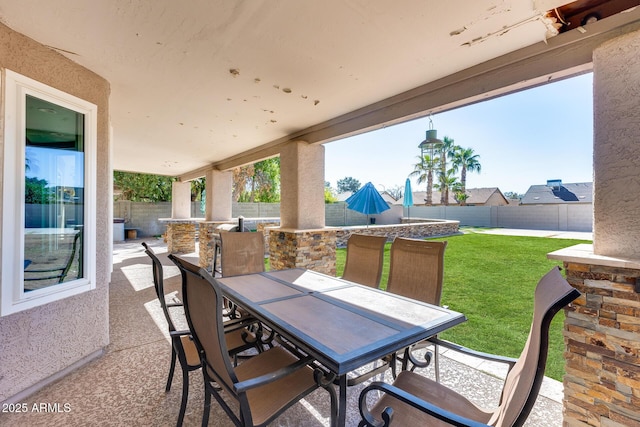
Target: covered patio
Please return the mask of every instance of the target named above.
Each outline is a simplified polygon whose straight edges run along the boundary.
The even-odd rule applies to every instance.
[[[0,302],[0,403],[16,403],[36,395],[55,403],[97,390],[96,399],[78,398],[79,417],[144,413],[154,421],[176,396],[161,394],[167,355],[153,353],[167,345],[141,307],[152,300],[149,281],[130,280],[130,275],[146,274],[143,267],[118,268],[118,256],[112,257],[112,181],[113,169],[178,177],[173,189],[173,222],[191,227],[188,207],[190,179],[207,178],[206,224],[231,221],[232,168],[278,155],[281,162],[281,226],[270,242],[283,267],[300,266],[335,274],[335,232],[324,225],[324,145],[334,140],[587,72],[594,72],[594,244],[556,252],[550,256],[564,261],[568,280],[584,294],[566,322],[567,372],[562,412],[564,425],[608,427],[639,424],[640,337],[637,318],[640,269],[640,184],[636,159],[640,158],[640,56],[640,7],[636,7],[559,34],[548,13],[570,2],[563,0],[512,2],[494,0],[439,2],[411,0],[401,3],[340,0],[323,2],[271,1],[240,2],[219,0],[184,6],[169,0],[149,2],[101,1],[63,0],[53,2],[0,0],[0,66],[2,73],[2,271]],[[84,273],[67,293],[28,294],[23,286],[25,148],[23,107],[30,93],[44,93],[54,105],[75,101],[87,126],[87,151],[81,153],[88,176],[81,190],[86,197],[82,248]],[[97,387],[103,379],[113,379],[105,368],[113,360],[115,371],[157,382],[141,387],[140,382],[109,382],[109,390]],[[159,361],[157,376],[141,368],[144,353]],[[35,423],[50,424],[52,414],[13,415],[39,418]],[[147,323],[147,337],[123,320]],[[313,263],[308,255],[311,244],[322,263]],[[140,298],[134,310],[127,309],[132,295]],[[35,110],[45,114],[56,110],[42,107]],[[130,294],[132,285],[144,288]]]
[[[30,407],[27,413],[0,413],[0,424],[15,425],[72,426],[103,425],[170,426],[175,424],[181,396],[181,376],[176,374],[170,392],[163,393],[170,360],[170,345],[162,313],[154,292],[150,260],[143,250],[140,242],[147,241],[159,255],[169,279],[165,283],[167,293],[179,292],[180,280],[177,268],[167,257],[166,245],[160,240],[139,240],[114,245],[114,271],[110,289],[110,343],[103,357],[77,370],[60,380],[23,400]],[[471,399],[480,404],[491,406],[497,402],[502,385],[499,377],[505,373],[502,367],[482,363],[479,359],[465,359],[446,350],[440,360],[441,381],[464,392]],[[329,426],[329,407],[325,392],[318,390],[277,418],[273,426]],[[534,427],[557,426],[562,415],[562,384],[546,377],[542,390],[527,426]],[[190,391],[184,426],[200,426],[203,404],[202,376],[198,370],[190,374]],[[347,426],[356,426],[360,420],[357,405],[358,394],[370,381],[381,379],[376,377],[369,381],[349,389]],[[213,402],[210,420],[212,425],[227,426],[233,425],[218,405]],[[433,368],[420,369],[423,375],[434,377]],[[47,404],[42,411],[32,411],[34,405]],[[189,254],[192,258],[197,259],[197,254]]]

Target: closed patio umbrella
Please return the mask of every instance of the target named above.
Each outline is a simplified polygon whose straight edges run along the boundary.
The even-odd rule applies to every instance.
[[[349,197],[346,201],[348,208],[367,215],[367,227],[369,223],[369,214],[378,214],[389,209],[389,206],[380,195],[371,182],[368,182],[360,189]]]
[[[410,207],[413,206],[413,198],[410,179],[408,178],[407,177],[405,184],[403,203],[403,207],[407,207],[407,215],[409,219],[409,223],[410,221]]]

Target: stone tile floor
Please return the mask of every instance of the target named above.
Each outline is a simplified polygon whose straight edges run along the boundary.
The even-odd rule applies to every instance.
[[[170,347],[162,314],[154,293],[150,263],[140,244],[141,239],[114,245],[114,270],[110,287],[110,344],[105,350],[104,355],[23,400],[29,409],[26,413],[15,414],[0,413],[0,426],[175,426],[181,396],[181,375],[175,375],[171,391],[165,394],[164,389],[170,358]],[[440,359],[441,381],[484,407],[495,405],[501,389],[500,370],[479,361],[461,357],[453,352],[445,352]],[[272,425],[277,426],[329,426],[329,400],[326,391],[319,389],[281,415]],[[562,426],[562,385],[548,378],[526,425],[530,427]],[[184,426],[200,426],[203,398],[200,372],[191,372],[189,400]],[[151,242],[165,266],[167,292],[177,292],[179,288],[178,270],[166,257],[166,247],[159,239]],[[348,389],[348,426],[357,426],[360,419],[357,406],[358,396],[365,384]],[[232,426],[231,422],[213,401],[209,426]],[[59,412],[33,410],[33,405],[58,403]],[[426,368],[421,374],[433,376],[433,368]]]

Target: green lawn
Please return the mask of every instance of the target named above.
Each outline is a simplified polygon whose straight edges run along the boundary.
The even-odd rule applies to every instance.
[[[441,338],[453,341],[476,350],[513,357],[518,357],[528,335],[533,307],[533,293],[538,280],[555,265],[561,265],[560,261],[548,260],[545,254],[559,249],[585,242],[580,240],[491,235],[487,234],[464,234],[435,240],[448,240],[448,245],[445,254],[445,268],[442,304],[467,315],[468,321],[441,334]],[[560,311],[551,325],[550,347],[546,375],[561,381],[564,372],[562,324],[565,316]],[[390,242],[385,247],[385,261],[381,286],[385,289],[388,274]],[[337,249],[337,275],[341,275],[344,268],[346,249]]]

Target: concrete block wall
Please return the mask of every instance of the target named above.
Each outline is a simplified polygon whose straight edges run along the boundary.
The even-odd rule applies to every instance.
[[[398,205],[393,206],[382,214],[369,216],[376,219],[376,225],[399,224],[402,217],[410,216],[416,218],[441,219],[459,221],[462,226],[470,226],[531,229],[566,231],[593,231],[593,208],[591,204],[570,205],[536,206],[465,206],[436,206],[432,207],[414,206],[408,210]],[[137,228],[140,238],[165,234],[166,226],[157,219],[171,217],[171,202],[147,203],[120,201],[114,203],[114,217],[125,218],[125,228]],[[366,225],[367,216],[349,209],[344,202],[325,205],[325,226],[345,226]],[[280,210],[280,203],[233,203],[232,217],[244,216],[246,218],[279,218]],[[204,213],[200,214],[200,202],[192,202],[192,211],[199,214],[196,218],[204,218]],[[248,222],[247,227],[253,228]]]

